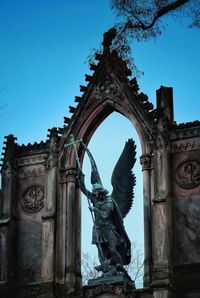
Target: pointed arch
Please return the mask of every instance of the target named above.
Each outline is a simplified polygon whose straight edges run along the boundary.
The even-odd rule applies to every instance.
[[[66,210],[66,213],[62,213],[62,224],[57,227],[64,236],[66,243],[70,243],[66,250],[64,243],[60,243],[56,253],[62,253],[63,258],[60,257],[60,266],[66,266],[61,270],[63,278],[69,286],[72,281],[80,282],[81,267],[80,260],[80,250],[81,212],[80,191],[76,182],[76,156],[72,146],[65,146],[70,142],[71,134],[73,134],[75,140],[82,140],[87,145],[98,127],[111,113],[118,112],[128,119],[132,123],[136,130],[140,140],[142,152],[142,157],[141,161],[144,180],[144,219],[145,224],[144,228],[145,250],[145,277],[148,284],[150,279],[151,242],[151,230],[150,205],[153,183],[151,172],[151,160],[148,168],[147,163],[143,164],[144,157],[150,161],[152,157],[152,146],[154,138],[154,131],[152,119],[153,115],[152,110],[153,106],[148,100],[147,96],[142,93],[138,93],[139,88],[135,78],[129,81],[127,78],[128,72],[125,64],[115,54],[111,53],[101,57],[92,77],[86,79],[90,81],[87,87],[81,86],[81,90],[84,91],[82,98],[76,98],[79,103],[76,108],[69,108],[74,111],[72,117],[68,122],[68,126],[63,130],[60,141],[60,156],[59,160],[60,168],[60,191],[62,199],[57,203],[60,210]],[[77,148],[79,157],[82,163],[84,155],[84,148],[78,143]]]

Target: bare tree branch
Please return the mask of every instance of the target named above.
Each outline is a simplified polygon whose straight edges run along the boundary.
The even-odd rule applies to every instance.
[[[140,28],[143,30],[147,30],[153,27],[158,19],[170,12],[175,10],[182,6],[188,2],[190,1],[188,0],[178,0],[162,8],[156,12],[152,21],[149,25],[145,25],[135,14],[133,14],[134,18],[140,23],[138,24],[133,24],[128,21],[129,25],[128,24],[128,28],[134,29],[135,28]]]
[[[142,285],[143,269],[143,254],[140,247],[138,246],[136,242],[132,242],[131,245],[131,254],[132,256],[131,261],[129,265],[125,266],[125,268],[132,279],[140,285]],[[91,256],[91,255],[87,253],[83,253],[81,264],[82,270],[82,285],[86,285],[89,279],[94,279],[100,276],[99,272],[94,269],[94,267],[98,265],[98,262],[95,256]]]
[[[127,62],[128,67],[134,71],[134,75],[138,76],[142,73],[137,68],[132,58],[131,51],[131,43],[133,40],[142,41],[146,41],[152,38],[155,38],[162,33],[163,30],[166,26],[166,22],[163,22],[165,16],[175,16],[176,12],[176,21],[180,21],[183,16],[185,18],[183,24],[190,28],[200,28],[200,0],[145,0],[111,0],[111,7],[119,20],[115,27],[117,30],[117,34],[112,42],[111,51],[116,50],[120,57]]]

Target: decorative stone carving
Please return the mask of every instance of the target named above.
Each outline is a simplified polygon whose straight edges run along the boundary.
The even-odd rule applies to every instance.
[[[124,283],[120,282],[117,284],[104,284],[90,287],[90,286],[85,287],[84,292],[84,297],[88,298],[93,297],[97,297],[101,298],[105,297],[113,298],[117,297],[121,298],[125,298],[125,297],[129,298],[133,297],[134,288],[133,284],[129,283],[128,281],[124,281]]]
[[[196,150],[200,149],[200,144],[199,142],[195,143],[195,142],[192,138],[191,142],[190,140],[186,142],[177,142],[172,143],[172,146],[171,146],[173,154],[175,152],[179,152],[192,150]]]
[[[77,179],[76,177],[77,175],[77,170],[74,168],[69,168],[71,169],[67,169],[66,174],[66,181],[69,182],[74,182],[75,183]]]
[[[41,155],[36,155],[27,157],[19,158],[18,161],[18,166],[22,166],[31,165],[39,164],[43,162],[44,162],[45,156],[47,155],[43,154],[39,154]]]
[[[46,161],[46,167],[49,171],[50,170],[57,166],[58,161],[57,154],[58,153],[57,150],[58,132],[56,128],[54,128],[50,130],[50,139],[48,153],[48,157]]]
[[[24,168],[20,168],[18,171],[18,173],[17,178],[21,178],[34,177],[44,175],[45,173],[44,165],[39,166],[41,167],[29,168],[31,167]]]
[[[8,177],[8,178],[12,176],[12,171],[13,173],[11,163],[10,162],[6,162],[5,166],[3,167],[2,176],[4,177]]]
[[[155,137],[155,141],[153,145],[154,148],[157,149],[165,149],[170,147],[169,137],[169,133],[168,120],[166,116],[162,115],[161,115],[158,120],[157,122],[157,126],[155,127],[156,131]]]
[[[149,154],[145,154],[141,156],[140,159],[140,163],[142,166],[142,171],[151,169],[152,165],[151,164],[151,155]]]
[[[168,197],[167,193],[165,191],[162,191],[158,192],[155,196],[153,200],[154,203],[162,203],[167,201]]]
[[[44,188],[40,185],[33,185],[29,187],[23,192],[21,200],[21,205],[23,210],[30,213],[38,212],[40,210],[44,207]]]
[[[200,161],[192,160],[188,161],[186,161],[180,164],[176,170],[175,178],[176,182],[181,188],[190,189],[197,187],[199,184],[200,186]]]
[[[124,97],[121,91],[117,85],[115,84],[111,78],[107,76],[102,83],[98,85],[95,89],[93,96],[98,100],[103,99],[107,97],[117,100],[123,100]]]

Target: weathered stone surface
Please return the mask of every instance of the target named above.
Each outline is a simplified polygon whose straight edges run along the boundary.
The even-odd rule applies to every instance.
[[[41,257],[42,249],[42,234],[41,223],[34,221],[24,222],[26,221],[20,221],[18,224],[16,233],[17,241],[16,249],[17,273],[17,280],[18,284],[26,284],[32,282],[37,282],[41,281],[41,265],[42,255]]]
[[[193,161],[197,161],[196,165],[200,162],[199,155],[199,151],[194,150],[189,152],[182,152],[178,155],[174,153],[173,172],[174,178],[173,191],[174,195],[175,229],[176,237],[175,241],[176,263],[179,264],[192,264],[200,263],[200,251],[199,247],[200,235],[200,222],[199,218],[200,208],[200,186],[198,182],[198,171],[196,171],[196,167],[195,168],[189,167],[188,162]],[[182,180],[177,183],[177,171]]]
[[[182,264],[199,263],[200,261],[200,249],[199,245],[200,241],[200,223],[199,219],[200,209],[200,200],[199,196],[194,197],[187,197],[180,199],[176,202],[176,210],[175,208],[176,216],[176,232],[177,236],[176,241],[176,259],[178,264]]]
[[[53,281],[54,273],[54,227],[54,221],[52,220],[48,220],[43,222],[43,226],[42,235],[43,236],[42,241],[42,280],[45,281]]]
[[[161,289],[155,289],[153,292],[153,298],[175,298],[175,297],[172,292],[172,291],[169,290],[164,288],[159,288]]]
[[[92,286],[88,286],[84,287],[84,295],[83,293],[84,298],[96,297],[99,298],[108,298],[106,297],[115,298],[123,298],[127,297],[128,298],[132,298],[136,297],[135,294],[135,289],[125,282],[124,283],[120,283],[108,284],[110,283],[100,285]]]
[[[8,260],[7,257],[8,245],[8,228],[5,226],[1,227],[0,225],[0,245],[1,243],[0,252],[0,281],[2,282],[6,282],[7,280]]]

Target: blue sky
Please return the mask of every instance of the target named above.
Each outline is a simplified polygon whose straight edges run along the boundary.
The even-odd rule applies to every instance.
[[[56,126],[63,126],[63,116],[69,116],[68,105],[74,105],[74,97],[80,94],[78,85],[85,85],[84,74],[91,74],[86,61],[93,48],[98,48],[102,40],[103,33],[115,24],[115,19],[110,9],[108,0],[64,0],[0,0],[0,106],[4,106],[0,111],[0,148],[2,148],[3,137],[11,133],[18,137],[18,144],[46,140],[47,129]],[[145,74],[138,80],[142,92],[147,93],[151,102],[156,103],[155,92],[161,85],[174,87],[174,102],[175,118],[178,123],[188,121],[199,120],[200,101],[199,97],[200,75],[199,77],[200,61],[199,57],[200,49],[200,30],[195,29],[190,30],[171,20],[167,28],[156,41],[133,43],[133,56],[138,67]],[[103,177],[105,187],[109,188],[111,172],[127,138],[134,137],[137,141],[137,136],[131,124],[122,116],[113,114],[106,120],[96,132],[90,144],[90,148],[94,154]],[[135,165],[138,172],[138,183],[133,211],[127,218],[129,228],[134,231],[131,237],[142,243],[143,236],[142,227],[142,190],[141,173],[139,165]],[[89,214],[85,207],[83,225],[88,226]],[[90,231],[83,234],[84,243],[89,243]],[[90,250],[90,245],[88,244],[83,250]],[[85,161],[84,170],[89,167]],[[140,153],[138,141],[138,157]]]

